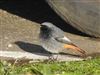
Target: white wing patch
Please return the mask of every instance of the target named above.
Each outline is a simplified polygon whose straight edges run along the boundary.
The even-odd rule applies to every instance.
[[[63,36],[65,37],[60,37],[54,38],[58,41],[64,43],[72,43],[71,40],[70,41],[67,37]]]
[[[62,39],[66,41],[71,42],[71,40],[70,40],[66,37],[64,36]]]

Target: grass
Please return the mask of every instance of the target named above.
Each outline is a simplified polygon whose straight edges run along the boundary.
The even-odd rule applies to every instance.
[[[45,62],[31,63],[17,66],[17,64],[15,67],[15,64],[12,64],[5,61],[1,61],[0,64],[0,75],[100,75],[100,58],[94,58],[96,59],[91,59],[84,61],[79,61],[63,62]]]

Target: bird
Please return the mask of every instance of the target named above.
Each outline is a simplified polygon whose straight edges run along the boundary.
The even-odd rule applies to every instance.
[[[86,52],[74,44],[70,39],[65,36],[65,32],[58,27],[53,24],[53,23],[48,22],[45,22],[41,23],[40,27],[40,31],[39,35],[40,45],[47,51],[53,53],[59,53],[63,51],[63,49],[67,49],[65,50],[72,49],[74,51],[76,51],[82,54],[83,55],[85,55]]]

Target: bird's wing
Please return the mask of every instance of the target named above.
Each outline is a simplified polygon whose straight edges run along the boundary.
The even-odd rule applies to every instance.
[[[67,37],[63,36],[65,37],[56,37],[55,40],[59,41],[59,42],[68,44],[72,43],[71,40],[70,41]]]

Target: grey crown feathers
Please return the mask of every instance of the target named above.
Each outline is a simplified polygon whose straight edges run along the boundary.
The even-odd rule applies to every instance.
[[[51,23],[49,22],[45,22],[41,24],[40,33],[40,38],[46,40],[50,40],[48,39],[53,38],[58,41],[63,43],[67,43],[72,42],[67,38],[65,38],[64,33],[65,32]]]

